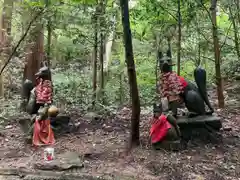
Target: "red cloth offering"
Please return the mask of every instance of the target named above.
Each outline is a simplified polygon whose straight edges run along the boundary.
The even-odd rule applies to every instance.
[[[165,115],[161,115],[158,119],[154,119],[153,123],[150,130],[151,143],[155,143],[159,142],[163,140],[167,134],[168,130],[172,127],[170,123],[167,121],[167,117]]]
[[[33,139],[33,145],[37,146],[46,145],[51,145],[55,143],[55,140],[53,131],[50,124],[50,120],[49,119],[45,120],[40,120],[36,119],[34,124]]]

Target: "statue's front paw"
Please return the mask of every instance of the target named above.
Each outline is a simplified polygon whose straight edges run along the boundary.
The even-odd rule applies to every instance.
[[[198,116],[198,114],[194,113],[190,113],[192,112],[188,113],[188,118],[192,118]]]
[[[206,111],[206,115],[211,115],[215,112],[212,110],[207,112]]]

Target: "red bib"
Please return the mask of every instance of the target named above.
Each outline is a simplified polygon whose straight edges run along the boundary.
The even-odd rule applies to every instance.
[[[167,134],[168,130],[171,128],[171,124],[167,121],[167,117],[165,115],[161,115],[158,119],[156,119],[154,123],[152,125],[150,131],[151,142],[154,143],[155,143],[159,142],[163,140]]]
[[[37,146],[46,145],[53,145],[55,142],[54,134],[50,124],[50,120],[49,119],[40,121],[36,119],[34,124],[33,139],[33,145]]]
[[[188,85],[188,84],[184,78],[182,76],[178,76],[180,80],[180,81],[184,88]]]

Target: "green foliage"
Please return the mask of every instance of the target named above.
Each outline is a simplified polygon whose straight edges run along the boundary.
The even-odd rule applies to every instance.
[[[53,74],[54,84],[54,93],[55,97],[57,100],[61,100],[67,104],[71,104],[80,105],[83,107],[89,104],[90,102],[89,100],[91,92],[90,87],[91,89],[90,82],[91,82],[90,77],[81,73],[73,70],[66,70],[65,72],[61,72],[62,70],[61,71],[57,73]]]

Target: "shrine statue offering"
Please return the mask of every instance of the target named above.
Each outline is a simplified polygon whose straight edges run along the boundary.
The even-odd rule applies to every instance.
[[[32,141],[33,145],[39,146],[42,145],[50,145],[55,143],[54,134],[51,126],[49,113],[51,115],[53,110],[57,111],[56,108],[50,106],[52,103],[52,94],[53,90],[52,87],[52,83],[50,80],[50,71],[48,67],[44,66],[45,67],[40,68],[39,72],[36,73],[36,86],[31,90],[30,95],[30,97],[27,97],[27,101],[28,101],[26,109],[28,113],[34,115],[31,121],[31,126],[29,132],[28,138],[32,137]],[[33,87],[30,80],[26,80],[24,86],[23,85],[25,91],[23,92],[27,92],[31,89],[28,87]],[[30,93],[25,93],[25,94],[29,94]],[[51,110],[51,113],[48,112]],[[57,115],[56,113],[53,115]]]
[[[180,105],[184,103],[189,112],[189,117],[194,117],[200,115],[211,115],[214,111],[209,101],[207,93],[206,84],[206,71],[199,67],[194,70],[194,76],[196,83],[196,85],[189,81],[185,80],[185,78],[177,75],[176,73],[172,71],[172,65],[171,58],[167,56],[163,56],[161,52],[161,56],[159,60],[161,73],[160,78],[160,92],[162,96],[167,98],[169,103],[170,110],[172,111],[174,116],[177,117],[177,110]],[[209,111],[205,111],[205,104],[209,107]]]
[[[28,99],[28,103],[26,109],[29,114],[35,114],[38,112],[39,108],[44,106],[45,104],[49,105],[52,104],[52,99],[53,99],[52,95],[53,91],[52,87],[52,83],[50,80],[50,71],[48,67],[45,66],[41,68],[40,69],[38,73],[36,73],[36,85],[31,91],[30,96]],[[32,86],[32,82],[28,80],[26,80],[24,84],[24,86],[26,93],[29,89],[29,86],[33,87]]]
[[[36,75],[36,81],[37,83],[34,88],[32,81],[26,80],[23,85],[23,92],[26,104],[26,111],[32,116],[31,120],[27,121],[25,120],[20,122],[21,125],[24,131],[27,136],[28,143],[30,139],[35,146],[43,145],[49,145],[55,142],[54,136],[54,132],[61,128],[66,130],[69,123],[69,116],[59,116],[59,111],[57,107],[52,105],[53,100],[52,93],[53,95],[52,83],[50,79],[50,71],[48,67],[44,66],[39,71]]]
[[[159,66],[161,73],[159,77],[158,76],[159,83],[157,87],[161,95],[161,99],[167,99],[168,108],[169,109],[165,110],[167,115],[163,115],[162,113],[154,118],[155,119],[151,129],[151,140],[154,145],[157,141],[162,143],[170,137],[179,137],[186,142],[194,137],[211,140],[217,142],[221,141],[220,129],[222,128],[221,118],[213,114],[214,110],[209,101],[207,91],[206,72],[202,67],[197,67],[194,71],[194,75],[195,83],[191,82],[180,76],[175,73],[172,69],[173,65],[170,54],[170,48],[164,56],[163,53],[159,52],[158,66]],[[166,107],[166,103],[161,103]],[[187,111],[184,110],[184,106],[186,107]]]

